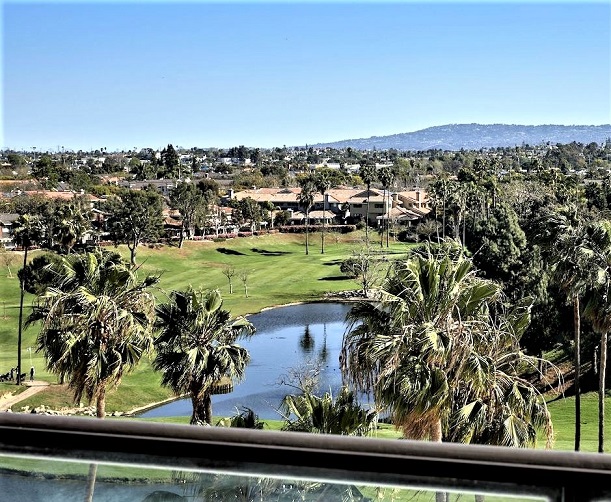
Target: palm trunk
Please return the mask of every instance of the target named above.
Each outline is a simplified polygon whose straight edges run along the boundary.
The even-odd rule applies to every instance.
[[[195,395],[191,396],[193,411],[190,423],[192,425],[201,425],[206,424],[211,425],[212,419],[212,415],[211,396],[209,392],[205,392],[200,399]]]
[[[24,246],[24,250],[23,271],[22,278],[20,282],[20,306],[19,315],[18,338],[18,358],[17,373],[16,384],[19,385],[21,384],[21,375],[22,371],[21,369],[22,363],[21,365],[22,357],[21,359],[22,345],[23,317],[23,309],[25,290],[24,291],[25,283],[25,277],[27,261],[28,245]]]
[[[370,191],[370,186],[368,183],[367,188],[367,197],[366,216],[365,221],[366,239],[366,243],[367,247],[369,243],[368,236],[368,227],[369,207],[369,200],[370,196],[369,189]]]
[[[89,466],[89,470],[87,480],[87,489],[85,498],[85,502],[93,502],[93,498],[97,475],[97,469],[98,465],[92,462]],[[96,417],[100,419],[105,419],[105,404],[106,388],[104,384],[103,384],[98,387],[96,402]]]
[[[305,241],[306,247],[306,255],[309,255],[309,210],[307,210],[306,213],[306,243]]]
[[[605,400],[605,382],[606,370],[607,348],[607,332],[603,332],[601,335],[600,358],[599,383],[599,422],[598,424],[599,430],[598,453],[604,453],[604,434]]]
[[[184,238],[184,237],[186,230],[185,226],[184,225],[181,227],[181,231],[179,239],[179,243],[178,245],[179,249],[182,249]]]
[[[134,244],[128,244],[128,247],[130,251],[130,262],[132,267],[136,267],[136,258],[137,250],[136,252],[137,243],[132,243]]]
[[[574,327],[574,370],[575,374],[574,378],[575,400],[575,451],[580,451],[581,423],[580,389],[580,303],[579,296],[575,295],[573,299]]]
[[[87,490],[85,498],[85,502],[92,502],[93,500],[94,490],[96,481],[97,473],[97,464],[93,463],[89,465],[89,471],[87,481]]]
[[[384,245],[385,227],[384,228],[385,220],[383,219],[379,221],[383,222],[382,223],[381,240],[381,247],[382,249]],[[386,191],[384,188],[383,201],[383,208],[386,209]],[[389,215],[390,214],[387,214],[387,219]]]
[[[106,386],[103,381],[99,386],[97,393],[96,406],[96,416],[101,419],[105,418],[106,391]]]
[[[430,437],[431,441],[441,443],[443,439],[442,424],[441,419],[438,419],[431,427],[430,433]],[[436,502],[448,502],[448,492],[436,492],[435,497]]]
[[[445,193],[444,191],[443,206],[442,211],[442,239],[446,240],[445,239],[446,221],[446,220]]]
[[[321,237],[321,254],[324,254],[324,240],[325,236],[326,220],[325,216],[326,204],[325,194],[323,192],[323,225]]]

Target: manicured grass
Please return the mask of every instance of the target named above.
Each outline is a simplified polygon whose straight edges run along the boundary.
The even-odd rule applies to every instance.
[[[548,404],[553,420],[555,436],[554,450],[574,450],[575,410],[575,398],[559,398]],[[580,451],[589,452],[598,452],[598,396],[595,391],[581,395],[581,440]],[[605,431],[609,431],[611,426],[611,397],[606,397],[605,402]],[[607,432],[604,444],[605,452],[611,452],[611,440]],[[540,446],[544,446],[544,441],[540,440]]]
[[[305,255],[305,236],[301,234],[273,234],[261,236],[231,239],[224,242],[185,242],[183,249],[165,246],[159,248],[140,246],[137,259],[141,274],[160,274],[160,282],[156,294],[159,302],[166,302],[169,291],[189,287],[210,289],[218,288],[223,295],[224,305],[234,316],[258,312],[267,307],[296,302],[322,299],[326,293],[360,288],[358,283],[345,277],[340,271],[340,262],[364,246],[364,232],[356,232],[346,235],[328,234],[325,239],[325,254],[320,253],[320,234],[310,235],[310,255]],[[117,390],[109,393],[107,399],[107,412],[128,411],[167,399],[172,394],[159,386],[160,377],[153,372],[149,362],[145,361],[131,374],[125,376]],[[19,285],[15,269],[11,280],[0,270],[0,316],[6,311],[6,317],[0,324],[0,375],[16,365],[19,294]],[[73,405],[70,392],[58,391],[52,387],[24,401],[18,405],[33,407],[43,404],[53,407],[69,407]],[[35,346],[37,325],[24,330],[22,348],[22,371],[28,371],[30,366],[30,353],[26,348]],[[36,378],[56,384],[56,377],[46,371],[43,357],[32,350],[32,362],[36,369]],[[391,257],[400,257],[406,253],[409,245],[391,242],[391,248],[382,250]],[[237,274],[233,277],[233,294],[229,294],[229,283],[223,272],[227,267],[233,268]],[[376,252],[381,250],[377,236],[371,235],[371,251]],[[125,246],[118,246],[117,250],[127,258],[129,253]],[[26,294],[25,305],[30,306],[35,297]],[[240,277],[246,273],[247,297]]]

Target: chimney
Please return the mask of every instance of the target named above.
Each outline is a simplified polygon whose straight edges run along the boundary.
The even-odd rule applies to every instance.
[[[419,202],[420,202],[420,190],[418,190],[420,189],[416,190],[416,201]]]
[[[398,195],[397,193],[393,193],[392,196],[392,208],[396,208],[398,205]]]

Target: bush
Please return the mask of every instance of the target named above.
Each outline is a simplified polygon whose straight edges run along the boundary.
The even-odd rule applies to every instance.
[[[412,243],[416,243],[419,242],[419,237],[413,230],[409,229],[404,229],[399,232],[397,237],[400,242]]]

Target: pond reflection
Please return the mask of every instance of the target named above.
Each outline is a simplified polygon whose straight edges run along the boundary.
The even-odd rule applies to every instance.
[[[319,372],[319,393],[330,391],[335,395],[340,389],[342,382],[339,361],[343,335],[346,328],[345,319],[351,305],[339,303],[312,303],[275,308],[250,316],[249,320],[255,325],[257,332],[250,340],[244,340],[240,343],[249,350],[251,361],[247,368],[244,381],[236,385],[230,394],[212,396],[213,415],[229,417],[244,407],[252,408],[262,419],[280,419],[280,415],[276,412],[283,397],[287,394],[297,392],[295,378],[306,373]],[[182,399],[148,411],[139,416],[147,417],[190,416],[192,411],[190,399]]]

